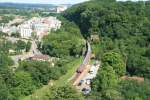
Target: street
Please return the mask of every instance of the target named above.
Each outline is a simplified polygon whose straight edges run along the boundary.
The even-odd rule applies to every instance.
[[[22,55],[17,55],[11,56],[12,60],[14,61],[14,65],[11,67],[16,68],[19,66],[19,62],[18,64],[19,60],[24,60],[34,56],[35,55],[39,55],[43,54],[39,51],[36,43],[35,40],[30,40],[32,44],[30,49],[29,52],[21,54]],[[17,42],[15,41],[21,40],[26,42],[29,40],[17,38],[11,37],[6,37],[6,39],[12,42]]]

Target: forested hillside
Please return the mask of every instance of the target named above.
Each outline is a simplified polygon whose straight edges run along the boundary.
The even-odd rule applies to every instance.
[[[87,98],[90,100],[148,100],[150,97],[150,86],[149,88],[150,82],[150,1],[144,2],[117,2],[114,0],[93,0],[91,1],[80,4],[74,6],[63,13],[63,16],[69,20],[75,22],[79,26],[83,36],[89,40],[94,35],[99,37],[99,40],[96,42],[92,40],[91,42],[93,50],[98,60],[99,58],[102,62],[101,70],[99,72],[93,83],[93,89],[91,95]],[[145,79],[144,82],[139,82],[139,80],[124,80],[120,77],[125,76],[132,77],[134,76]]]
[[[52,32],[48,35],[44,37],[42,42],[38,45],[41,45],[38,47],[40,47],[39,49],[45,54],[47,54],[54,57],[64,58],[67,59],[64,57],[68,57],[70,56],[74,57],[78,57],[82,55],[82,50],[85,44],[84,38],[82,36],[80,30],[74,23],[67,21],[66,20],[62,18],[62,20],[64,20],[62,24],[63,24],[61,28],[62,29],[57,30],[56,32],[54,31]]]

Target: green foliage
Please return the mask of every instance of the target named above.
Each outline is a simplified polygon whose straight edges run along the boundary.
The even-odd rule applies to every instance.
[[[26,43],[24,41],[20,40],[18,40],[16,46],[17,44],[17,49],[20,50],[22,50],[26,48]]]
[[[17,92],[20,92],[20,94],[28,96],[26,95],[28,95],[32,93],[32,92],[35,88],[34,83],[33,83],[31,75],[28,73],[23,71],[19,71],[15,73],[17,84],[16,88],[14,89],[19,91]]]
[[[71,100],[83,100],[83,99],[79,93],[72,87],[67,85],[68,86],[58,87],[54,87],[52,88],[50,93],[48,93],[49,100],[66,100],[64,99]]]
[[[0,68],[8,66],[13,65],[13,61],[5,54],[3,53],[5,52],[0,51]]]
[[[73,57],[77,56],[80,56],[82,52],[83,44],[84,41],[83,41],[81,36],[80,33],[79,29],[73,24],[71,23],[64,22],[64,26],[61,27],[64,27],[56,32],[53,32],[43,38],[42,47],[40,48],[42,52],[51,56],[58,57],[75,56]]]
[[[98,33],[101,36],[108,36],[113,38],[125,38],[129,35],[136,35],[147,34],[149,25],[149,20],[150,20],[148,16],[147,9],[149,9],[149,7],[148,5],[144,6],[144,3],[127,3],[129,2],[121,3],[120,2],[118,3],[116,2],[108,3],[104,1],[104,2],[100,0],[93,0],[93,1],[77,5],[74,6],[66,11],[63,15],[68,19],[78,24],[85,38],[86,38],[91,35],[94,31],[94,33]],[[136,9],[138,5],[139,9]],[[130,10],[133,9],[135,10]]]
[[[121,92],[120,94],[117,90],[113,89],[107,89],[103,91],[101,95],[102,100],[123,100],[123,98],[121,96]]]
[[[118,78],[115,72],[111,66],[107,64],[104,64],[102,67],[102,68],[99,72],[97,76],[92,85],[93,89],[96,91],[103,91],[109,89],[115,88],[116,87],[118,82]]]
[[[9,92],[5,83],[1,76],[0,77],[0,100],[7,100],[8,98],[8,94]]]
[[[50,71],[50,67],[48,61],[47,63],[45,62],[31,61],[23,61],[25,62],[21,62],[21,66],[20,66],[22,70],[25,70],[23,71],[27,72],[31,74],[31,76],[35,82],[35,85],[39,86],[43,84],[47,84],[50,79],[50,74],[49,76]]]
[[[108,52],[107,54],[106,52],[102,58],[102,62],[108,64],[113,67],[113,69],[118,76],[123,76],[125,74],[126,70],[125,64],[122,57],[119,53],[112,52]],[[102,66],[105,67],[105,66],[106,65]]]
[[[0,20],[0,23],[7,23],[15,18],[13,17],[15,16],[2,16],[2,20]]]
[[[124,99],[125,100],[127,97],[128,99],[129,100],[148,100],[149,99],[149,95],[150,87],[149,88],[150,83],[147,79],[144,83],[140,83],[135,81],[130,80],[128,81],[122,81],[119,86],[119,90],[122,95],[123,95]]]
[[[150,82],[146,82],[140,83],[134,82],[136,83],[124,81],[128,83],[116,85],[117,86],[122,86],[119,88],[115,87],[110,89],[103,89],[103,87],[109,87],[113,86],[111,83],[115,82],[116,79],[126,73],[132,76],[137,75],[135,76],[140,76],[145,78],[150,79],[150,60],[149,56],[150,38],[150,33],[149,29],[150,25],[150,1],[144,2],[117,2],[114,0],[91,0],[91,1],[75,5],[67,10],[67,11],[63,13],[63,16],[69,20],[75,22],[79,27],[84,38],[89,39],[92,34],[97,34],[100,38],[100,43],[96,44],[92,43],[92,48],[95,54],[96,54],[96,58],[100,59],[100,61],[102,57],[102,67],[94,81],[92,85],[94,89],[91,94],[88,98],[90,100],[148,100],[150,91],[148,87],[147,87]],[[103,69],[108,67],[110,70]],[[147,90],[145,91],[142,93],[143,90]],[[116,76],[117,78],[113,77]],[[126,71],[127,68],[127,73]]]
[[[30,49],[32,44],[31,43],[29,40],[26,45],[26,52],[29,52]]]
[[[20,33],[16,32],[18,33],[11,33],[12,38],[13,37],[20,38],[20,36],[21,38]]]
[[[144,56],[145,54],[145,56],[150,58],[150,48],[149,46],[146,50]]]
[[[3,36],[7,36],[8,34],[0,31],[0,38]]]

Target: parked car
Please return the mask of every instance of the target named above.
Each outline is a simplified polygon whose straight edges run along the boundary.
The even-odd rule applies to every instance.
[[[84,88],[83,87],[82,92],[84,95],[88,95],[90,93],[91,89],[89,88],[90,89]]]
[[[84,80],[80,80],[79,84],[77,85],[80,86],[84,83]]]
[[[86,79],[86,84],[89,85],[91,84],[91,79]]]
[[[88,72],[91,74],[93,74],[93,71],[91,70]]]

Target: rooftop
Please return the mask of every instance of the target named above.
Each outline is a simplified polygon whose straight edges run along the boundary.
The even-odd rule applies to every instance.
[[[49,60],[49,56],[47,55],[36,55],[34,56],[30,59],[37,60]]]

